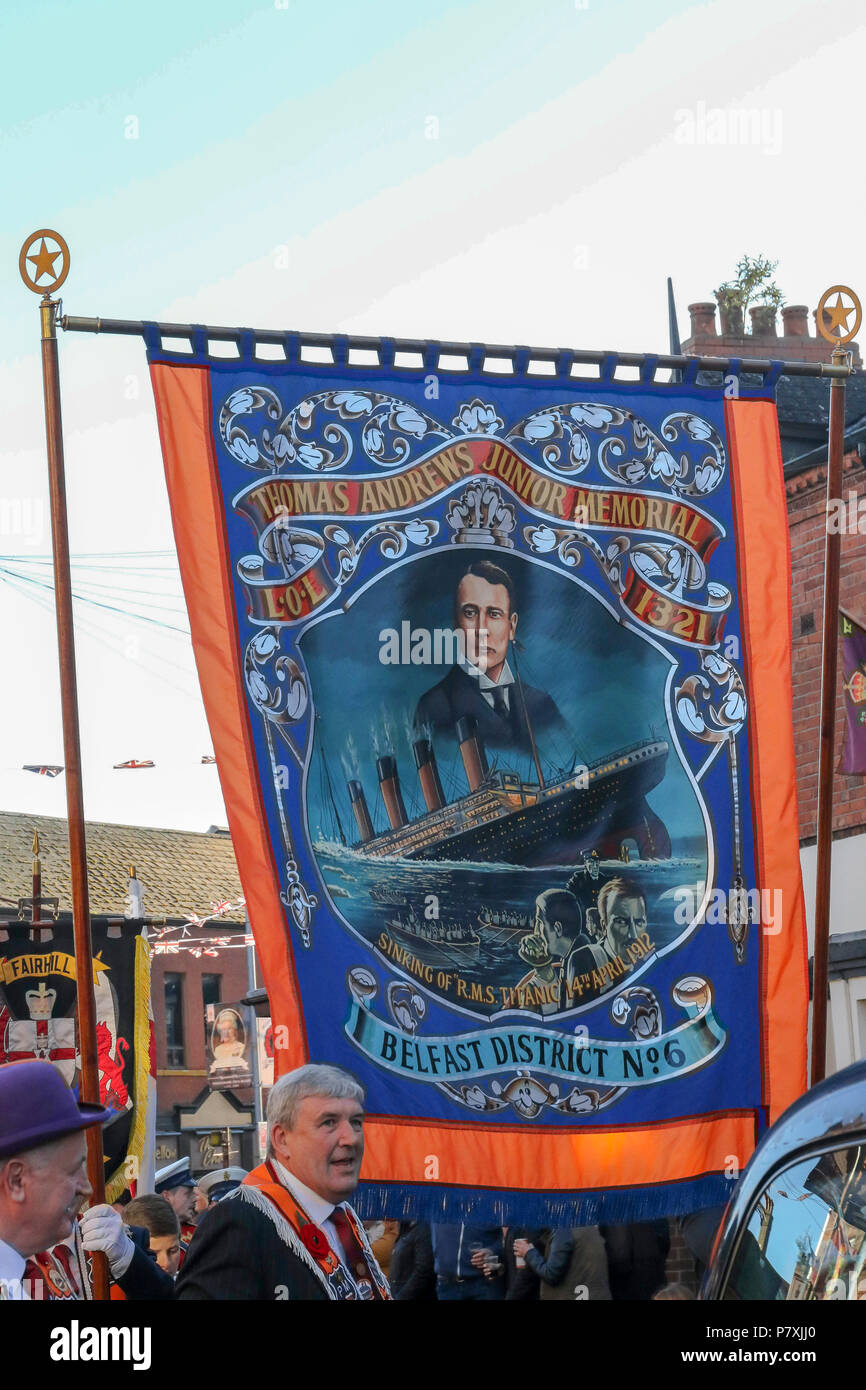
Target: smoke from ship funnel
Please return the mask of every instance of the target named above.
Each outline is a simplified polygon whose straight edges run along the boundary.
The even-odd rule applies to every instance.
[[[485,751],[477,731],[477,722],[473,716],[466,716],[457,721],[456,735],[470,791],[476,791],[488,774],[488,766]]]
[[[407,816],[400,787],[396,759],[391,754],[380,757],[377,761],[377,771],[383,800],[391,828],[395,830],[407,824]]]
[[[419,738],[412,745],[420,784],[427,811],[434,811],[444,806],[445,799],[431,742],[428,738]]]
[[[349,780],[348,789],[353,812],[358,826],[361,842],[366,843],[374,837],[374,830],[370,816],[363,788],[360,782],[356,780]]]

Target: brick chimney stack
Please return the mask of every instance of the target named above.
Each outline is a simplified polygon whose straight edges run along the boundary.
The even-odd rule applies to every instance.
[[[806,305],[788,305],[781,310],[782,334],[777,333],[777,312],[770,306],[758,306],[749,310],[752,333],[719,332],[716,325],[716,303],[705,301],[688,305],[691,322],[690,336],[681,344],[684,355],[742,358],[767,358],[794,361],[831,362],[832,345],[819,334],[809,332],[809,311]],[[853,351],[853,364],[857,369],[863,366],[858,344],[853,342],[848,345]]]

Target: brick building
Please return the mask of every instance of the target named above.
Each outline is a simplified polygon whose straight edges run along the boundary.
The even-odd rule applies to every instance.
[[[205,1013],[207,1005],[244,999],[258,970],[253,951],[243,946],[246,934],[240,882],[228,831],[197,833],[91,822],[86,827],[90,907],[93,920],[124,918],[131,866],[143,887],[145,915],[155,923],[148,929],[155,948],[152,960],[152,995],[157,1055],[157,1167],[189,1153],[193,1171],[224,1164],[226,1147],[231,1146],[231,1161],[250,1168],[257,1160],[255,1097],[251,1087],[235,1092],[212,1092],[207,1083]],[[17,916],[13,904],[30,893],[33,830],[39,833],[43,894],[59,897],[61,921],[71,921],[71,887],[67,822],[63,819],[0,812],[0,920]],[[204,925],[189,924],[191,916],[205,917],[216,903],[230,902],[230,909]],[[177,943],[177,950],[165,951],[166,942]],[[177,929],[159,938],[165,927]],[[219,1133],[220,1145],[211,1141]]]
[[[778,383],[777,400],[788,507],[792,565],[794,728],[802,866],[811,951],[815,906],[818,751],[826,509],[826,479],[829,382],[818,378],[782,377]],[[831,1072],[866,1055],[866,777],[845,777],[837,772],[834,783],[833,860],[831,892],[830,997],[827,1068]],[[714,303],[691,304],[691,335],[683,344],[685,354],[830,362],[831,346],[819,333],[809,334],[808,310],[802,305],[782,309],[783,333],[778,337],[773,311],[752,310],[752,333],[747,336],[717,333]],[[847,383],[843,497],[853,518],[857,502],[866,495],[866,379],[857,345],[851,344],[856,370]],[[866,623],[866,516],[861,529],[850,528],[842,533],[840,603],[859,623]],[[838,689],[835,767],[839,767],[845,727],[841,672]]]

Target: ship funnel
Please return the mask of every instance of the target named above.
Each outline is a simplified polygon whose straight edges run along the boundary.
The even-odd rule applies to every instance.
[[[470,790],[475,792],[488,774],[488,767],[484,748],[477,731],[477,722],[473,716],[466,716],[457,721],[456,735]]]
[[[395,830],[407,824],[407,816],[400,787],[396,760],[393,755],[386,755],[377,759],[377,769],[381,792],[391,828]]]
[[[426,738],[420,738],[412,744],[419,780],[427,811],[431,812],[444,807],[445,800],[431,741]]]
[[[358,780],[351,780],[348,784],[348,789],[353,812],[358,826],[361,842],[366,843],[374,837],[374,831],[362,785]]]

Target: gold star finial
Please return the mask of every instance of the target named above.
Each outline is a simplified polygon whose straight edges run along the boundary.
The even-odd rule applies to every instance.
[[[862,315],[859,298],[849,287],[842,285],[834,285],[823,293],[816,312],[816,326],[821,335],[835,347],[851,341],[859,330]],[[853,325],[849,328],[848,321],[854,315]],[[835,303],[830,303],[831,297],[835,295]]]
[[[70,256],[67,244],[62,236],[51,229],[43,228],[33,233],[22,246],[19,257],[19,271],[27,287],[39,294],[47,295],[58,289],[64,282],[69,272]],[[55,270],[55,262],[60,260],[60,270]]]
[[[27,260],[35,265],[34,278],[37,282],[46,273],[54,278],[53,262],[61,255],[61,251],[50,252],[43,236],[37,255],[27,255]]]
[[[841,294],[838,294],[835,305],[827,307],[826,311],[829,315],[830,320],[828,327],[831,332],[837,329],[841,329],[841,336],[847,332],[847,319],[854,310],[854,306],[850,305],[846,308],[843,304]]]

